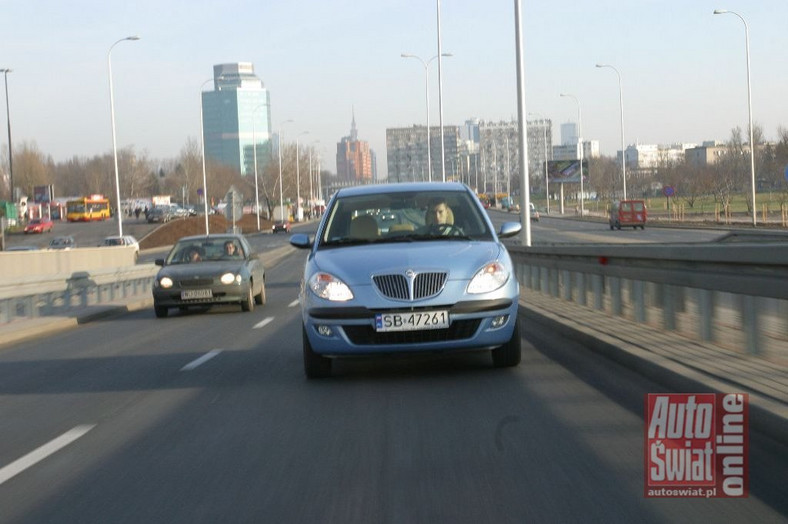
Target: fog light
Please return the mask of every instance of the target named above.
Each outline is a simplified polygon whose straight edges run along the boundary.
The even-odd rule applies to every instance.
[[[506,315],[502,315],[500,316],[494,317],[491,322],[491,326],[494,330],[495,329],[502,327],[506,322],[508,320],[508,316]]]
[[[333,332],[330,326],[324,325],[320,325],[318,326],[317,327],[317,332],[322,336],[328,337],[333,335]]]

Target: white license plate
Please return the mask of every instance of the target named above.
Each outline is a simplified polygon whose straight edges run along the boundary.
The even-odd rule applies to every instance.
[[[181,295],[181,299],[184,300],[197,299],[212,298],[212,289],[198,289],[196,290],[188,290],[182,291]]]
[[[388,331],[409,331],[435,329],[444,329],[449,327],[449,316],[448,311],[441,311],[408,312],[400,313],[375,314],[375,328],[377,332]]]

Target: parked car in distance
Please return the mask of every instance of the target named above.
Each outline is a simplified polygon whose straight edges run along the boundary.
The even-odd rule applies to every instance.
[[[37,251],[41,249],[37,246],[29,245],[23,245],[19,246],[15,246],[7,247],[4,251],[8,252],[15,251],[13,252],[26,251]]]
[[[134,236],[129,235],[125,235],[121,236],[113,235],[114,236],[109,236],[103,239],[101,246],[129,246],[133,247],[135,252],[135,256],[139,256],[139,244],[137,240]]]
[[[539,211],[538,211],[533,203],[529,203],[530,205],[530,219],[533,221],[538,221],[540,220],[540,216]]]
[[[147,222],[150,223],[156,223],[154,222],[164,223],[168,222],[172,217],[171,209],[169,205],[165,205],[163,206],[155,206],[149,210],[147,217]]]
[[[184,309],[209,305],[233,303],[240,304],[243,311],[253,311],[255,304],[263,305],[266,301],[264,264],[257,253],[253,252],[247,240],[241,234],[211,234],[180,238],[164,259],[158,259],[154,262],[161,267],[153,283],[154,314],[159,318],[167,317],[170,308]],[[229,241],[235,248],[232,255],[226,251],[225,246]]]
[[[50,249],[56,249],[63,250],[76,248],[77,246],[75,239],[71,236],[58,236],[51,240],[48,247]]]
[[[290,222],[288,221],[275,221],[272,226],[272,233],[276,233],[281,232],[290,233],[291,229]]]
[[[24,234],[33,233],[37,233],[41,234],[46,232],[50,232],[53,230],[54,224],[50,218],[46,217],[32,219],[28,222],[24,229]]]
[[[420,182],[362,186],[339,189],[330,200],[314,239],[297,232],[290,237],[290,245],[311,251],[305,262],[300,294],[304,372],[309,379],[330,376],[333,359],[361,355],[489,351],[495,367],[515,366],[521,361],[521,342],[518,315],[519,286],[508,251],[499,239],[516,235],[523,229],[519,222],[505,222],[497,233],[486,211],[470,189],[465,184]],[[398,223],[383,224],[379,217],[381,208],[396,213]]]
[[[641,200],[624,200],[612,202],[609,212],[609,226],[611,230],[616,229],[620,230],[623,227],[629,227],[645,229],[645,225],[647,220],[647,211],[645,201]]]

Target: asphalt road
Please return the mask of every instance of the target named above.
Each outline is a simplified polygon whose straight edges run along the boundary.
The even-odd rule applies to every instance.
[[[785,522],[788,512],[784,491],[788,457],[785,447],[751,433],[751,496],[743,500],[644,499],[642,395],[661,390],[646,379],[535,326],[524,327],[524,361],[515,369],[493,369],[488,354],[340,362],[332,379],[310,382],[303,377],[297,292],[305,252],[298,250],[268,272],[267,305],[245,314],[232,305],[156,319],[152,311],[140,311],[113,319],[91,323],[54,337],[22,343],[0,353],[0,522],[170,523],[227,522],[452,522]]]

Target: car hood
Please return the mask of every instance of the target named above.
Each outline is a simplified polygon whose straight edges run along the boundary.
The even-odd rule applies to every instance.
[[[437,241],[433,242],[394,243],[330,248],[324,248],[314,253],[312,272],[321,271],[329,273],[341,279],[349,285],[368,283],[371,274],[402,273],[409,269],[419,272],[424,271],[447,271],[451,280],[472,278],[483,265],[507,255],[500,245],[494,242],[472,242]]]
[[[220,276],[225,273],[230,272],[237,273],[241,272],[244,266],[243,262],[229,261],[221,261],[213,262],[212,261],[188,264],[174,264],[165,266],[160,269],[157,279],[166,276],[175,279],[180,279],[194,277],[203,277]]]

